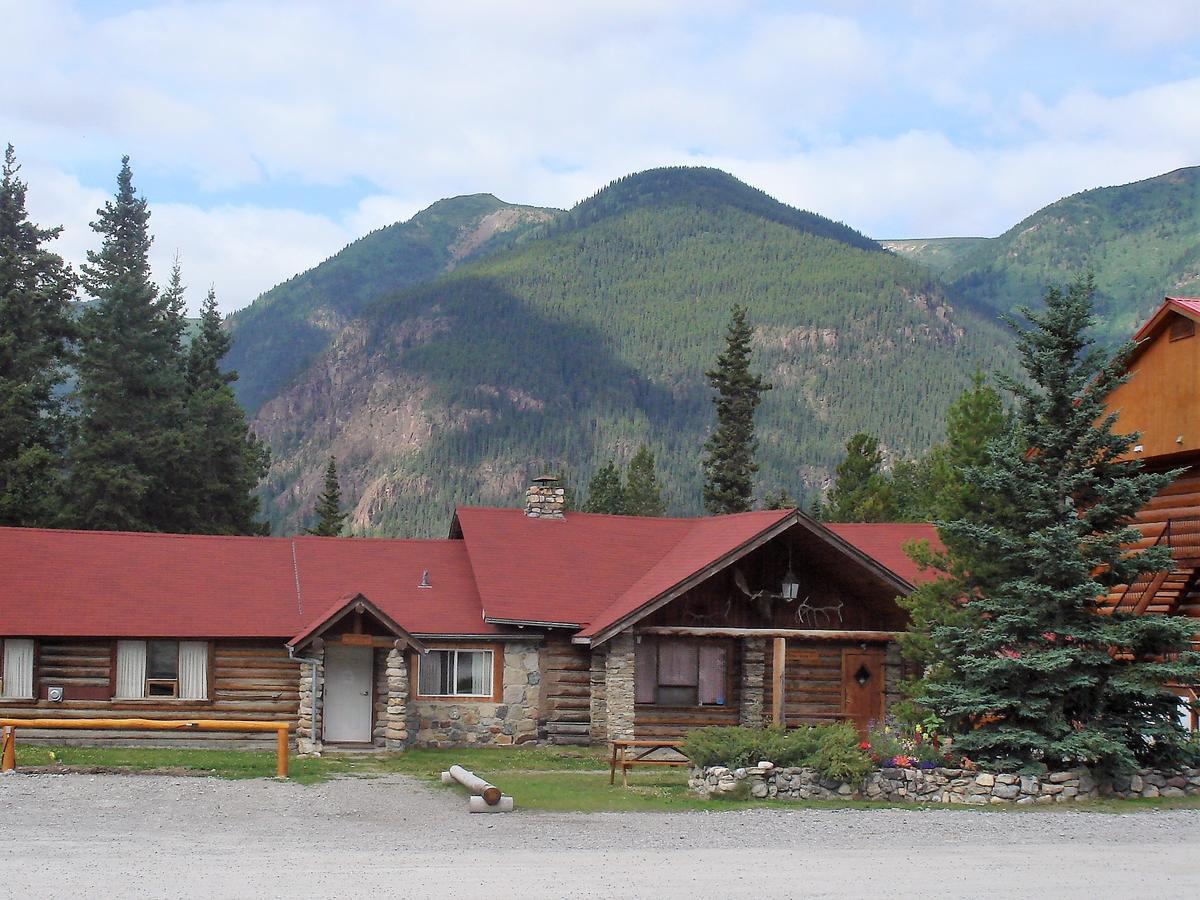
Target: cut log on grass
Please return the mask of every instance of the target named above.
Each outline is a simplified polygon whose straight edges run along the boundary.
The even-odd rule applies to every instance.
[[[450,776],[465,787],[473,795],[481,797],[490,806],[494,806],[501,800],[501,791],[497,788],[463,767],[456,765],[450,767],[449,772]]]
[[[510,796],[505,795],[500,797],[499,801],[494,805],[488,805],[484,798],[480,796],[471,796],[469,799],[469,813],[476,813],[511,812],[514,808],[514,799]]]

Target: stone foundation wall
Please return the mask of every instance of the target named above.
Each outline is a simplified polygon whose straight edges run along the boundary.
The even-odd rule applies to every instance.
[[[607,740],[630,739],[634,736],[635,670],[635,641],[633,635],[627,632],[613,637],[608,643],[608,649],[605,658],[605,679]]]
[[[789,800],[828,799],[863,799],[880,801],[984,805],[991,804],[1042,805],[1102,798],[1175,797],[1200,794],[1200,767],[1173,772],[1142,770],[1133,775],[1111,781],[1099,781],[1087,768],[1032,776],[975,772],[953,769],[885,768],[869,775],[859,786],[822,778],[813,768],[779,767],[763,761],[758,766],[731,770],[725,767],[693,768],[688,786],[701,797],[744,792],[750,797]]]
[[[469,700],[429,700],[417,698],[408,702],[411,709],[410,727],[415,730],[413,741],[416,745],[437,747],[522,744],[536,741],[540,686],[537,645],[516,641],[505,643],[503,651],[503,681],[501,702]]]
[[[384,706],[386,719],[383,734],[385,750],[401,750],[409,741],[409,679],[407,659],[404,651],[392,648],[386,652],[383,662],[383,687],[386,699]]]
[[[744,727],[761,728],[764,723],[764,685],[766,662],[766,638],[744,638],[742,642],[742,657],[740,679],[740,692],[739,725]]]

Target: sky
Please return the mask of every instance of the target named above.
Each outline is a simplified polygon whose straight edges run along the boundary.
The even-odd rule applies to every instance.
[[[0,141],[14,144],[36,222],[65,228],[54,249],[76,264],[98,243],[88,224],[113,188],[122,155],[130,155],[136,187],[151,202],[155,273],[162,281],[178,253],[194,309],[210,284],[228,312],[374,229],[404,219],[443,197],[486,191],[511,202],[566,208],[624,174],[662,165],[709,165],[724,169],[785,202],[838,219],[876,238],[999,234],[1050,201],[1084,189],[1139,180],[1200,162],[1200,21],[1196,0],[910,0],[771,3],[734,0],[439,0],[435,2],[91,2],[0,0],[7,74],[0,95]]]

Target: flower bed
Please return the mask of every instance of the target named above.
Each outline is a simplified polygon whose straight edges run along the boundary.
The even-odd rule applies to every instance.
[[[701,796],[726,795],[787,800],[831,799],[862,799],[878,801],[984,805],[989,804],[1041,805],[1103,798],[1176,797],[1200,794],[1200,767],[1173,772],[1146,769],[1129,776],[1101,781],[1087,768],[1036,775],[997,774],[952,768],[885,767],[868,775],[858,784],[826,778],[810,767],[779,767],[768,761],[761,761],[755,766],[732,769],[722,766],[692,768],[688,787]]]

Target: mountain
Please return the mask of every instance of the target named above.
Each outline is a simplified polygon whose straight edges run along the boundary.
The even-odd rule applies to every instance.
[[[895,251],[926,264],[945,279],[953,295],[1005,313],[1040,299],[1047,284],[1063,284],[1080,271],[1092,269],[1097,281],[1096,304],[1100,337],[1113,342],[1127,338],[1160,302],[1164,294],[1186,295],[1200,293],[1200,166],[1121,186],[1099,188],[1069,196],[1036,212],[995,239],[975,238],[888,242]]]
[[[236,338],[225,364],[241,375],[235,387],[239,401],[251,412],[287,385],[329,342],[363,306],[385,292],[435,277],[553,218],[559,211],[506,203],[489,194],[476,194],[438,201],[409,220],[379,229],[352,243],[328,260],[262,294],[253,304],[231,316],[230,326]]]
[[[700,511],[700,457],[714,415],[704,371],[716,360],[732,303],[747,303],[755,329],[756,365],[774,384],[758,414],[763,492],[781,486],[810,498],[832,470],[848,437],[862,428],[874,432],[897,455],[922,450],[941,435],[943,411],[978,365],[991,370],[1007,360],[1007,338],[991,316],[950,300],[934,276],[844,225],[785,205],[718,170],[675,167],[629,176],[490,253],[364,304],[281,392],[262,403],[253,426],[271,445],[274,460],[265,489],[266,506],[276,533],[297,530],[314,500],[327,455],[337,455],[355,531],[415,535],[443,532],[454,503],[515,504],[529,476],[566,467],[577,488],[610,455],[623,462],[643,440],[655,451],[674,514]],[[238,329],[242,360],[254,356],[258,339]],[[372,265],[360,254],[355,269]]]

